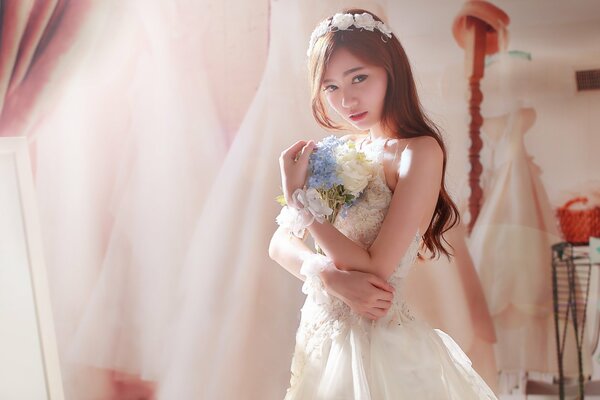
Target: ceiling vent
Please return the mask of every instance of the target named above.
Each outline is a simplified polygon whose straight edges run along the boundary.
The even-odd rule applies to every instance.
[[[576,71],[577,91],[595,90],[600,89],[600,69],[591,69],[589,70],[582,70]]]

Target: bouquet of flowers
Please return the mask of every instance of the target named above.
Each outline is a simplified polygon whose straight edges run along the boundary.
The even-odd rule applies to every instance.
[[[309,156],[308,177],[305,191],[298,189],[295,194],[300,202],[309,212],[300,213],[297,209],[287,206],[283,195],[278,196],[277,200],[283,207],[276,220],[278,224],[289,227],[291,233],[298,237],[303,237],[305,228],[316,219],[321,223],[325,218],[332,224],[343,206],[349,206],[358,198],[374,175],[373,162],[362,152],[357,150],[354,142],[350,140],[344,140],[335,136],[331,135],[318,142],[313,153]],[[323,254],[322,250],[317,246],[317,252]]]

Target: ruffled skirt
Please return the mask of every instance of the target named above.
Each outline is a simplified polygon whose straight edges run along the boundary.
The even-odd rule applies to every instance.
[[[394,304],[385,317],[372,321],[355,314],[347,305],[335,298],[318,297],[309,295],[301,311],[301,321],[296,336],[296,344],[291,367],[291,377],[285,400],[393,400],[406,399],[433,400],[454,399],[458,400],[481,399],[498,399],[473,368],[469,359],[452,338],[440,330],[432,328],[422,321],[414,319],[404,302]]]

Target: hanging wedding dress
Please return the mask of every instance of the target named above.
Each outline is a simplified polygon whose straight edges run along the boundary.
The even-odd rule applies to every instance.
[[[489,173],[484,183],[484,194],[483,205],[469,240],[469,247],[478,270],[496,330],[497,338],[496,354],[499,369],[503,371],[523,371],[556,372],[557,367],[552,308],[551,269],[551,245],[560,241],[553,211],[540,178],[541,171],[525,148],[524,135],[534,124],[536,115],[534,109],[521,101],[515,101],[508,113],[486,118],[481,130],[489,136],[488,142],[496,145],[487,155],[494,163],[485,166]],[[566,368],[576,368],[575,364],[567,358]]]
[[[36,166],[35,181],[44,246],[44,256],[48,270],[48,280],[61,365],[61,371],[66,399],[110,399],[114,392],[111,374],[79,363],[69,356],[78,325],[85,312],[85,306],[95,286],[107,246],[108,236],[113,224],[113,216],[110,209],[111,198],[119,168],[116,161],[124,155],[123,143],[129,121],[127,99],[120,95],[134,74],[134,69],[131,33],[119,17],[115,2],[106,1],[94,5],[91,13],[95,18],[86,20],[78,34],[77,61],[65,64],[68,69],[68,79],[64,79],[54,90],[59,94],[48,111],[31,130],[35,139],[33,156]],[[112,41],[113,35],[119,36],[119,41]]]
[[[133,36],[132,48],[136,49],[133,76],[121,92],[127,99],[128,125],[115,127],[121,130],[119,157],[113,161],[118,165],[110,204],[114,217],[101,270],[71,346],[69,360],[88,366],[133,375],[145,380],[156,380],[164,367],[164,346],[168,327],[172,322],[174,292],[195,222],[199,214],[206,192],[210,187],[225,154],[225,143],[207,87],[209,82],[202,74],[202,51],[194,43],[184,40],[186,26],[177,25],[177,10],[164,6],[131,1],[127,20]]]

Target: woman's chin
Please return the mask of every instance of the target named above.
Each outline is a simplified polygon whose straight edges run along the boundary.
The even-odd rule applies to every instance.
[[[348,120],[350,121],[347,121],[354,129],[362,131],[369,130],[371,126],[372,125],[364,121],[354,121]]]

